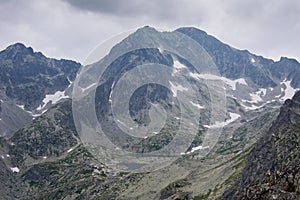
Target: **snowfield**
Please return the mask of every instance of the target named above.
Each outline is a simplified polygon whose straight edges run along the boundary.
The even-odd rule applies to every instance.
[[[223,77],[211,74],[203,74],[193,73],[188,74],[193,78],[198,80],[202,79],[207,80],[218,80],[222,81],[227,85],[233,90],[237,90],[236,89],[237,84],[246,85],[246,86],[248,85],[245,79],[241,78],[239,79],[233,80]]]
[[[174,97],[177,97],[177,91],[188,91],[188,88],[186,88],[181,85],[177,85],[173,83],[170,81],[169,82],[171,86],[171,88],[170,88],[172,92]]]
[[[10,168],[13,173],[16,172],[16,173],[20,172],[20,169],[17,167],[14,167]]]
[[[63,99],[66,99],[71,98],[69,96],[65,94],[65,91],[58,91],[53,94],[47,94],[43,100],[42,103],[43,101],[42,105],[41,105],[36,109],[39,111],[45,108],[47,104],[51,102],[52,104],[56,104],[58,102]]]
[[[285,89],[282,88],[284,93],[284,97],[283,95],[280,99],[280,101],[284,101],[288,99],[291,99],[294,95],[296,93],[297,89],[295,89],[291,86],[291,82],[293,81],[289,80],[291,81],[283,80],[285,81],[281,82],[281,85],[285,85]]]
[[[229,120],[226,120],[222,122],[216,122],[215,124],[211,125],[204,125],[204,127],[209,128],[221,128],[235,121],[242,116],[238,115],[240,114],[234,113],[229,112],[230,118]]]

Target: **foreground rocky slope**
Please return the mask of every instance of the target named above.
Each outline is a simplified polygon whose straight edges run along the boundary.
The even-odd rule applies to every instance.
[[[223,199],[300,199],[300,116],[300,92],[295,94],[292,100],[287,100],[282,107],[279,115],[268,132],[257,142],[247,158],[247,163],[234,189],[228,191],[223,195]]]
[[[276,109],[266,114],[259,115],[253,119],[249,116],[249,122],[241,125],[237,121],[226,128],[226,135],[220,141],[210,155],[202,159],[197,159],[195,153],[185,155],[176,162],[166,168],[149,173],[135,174],[119,171],[109,168],[93,157],[80,142],[71,117],[71,101],[65,101],[55,106],[43,115],[37,118],[29,125],[19,131],[8,140],[1,140],[1,162],[4,166],[0,169],[1,183],[4,189],[0,192],[7,199],[62,199],[66,198],[75,199],[113,199],[117,198],[126,199],[165,199],[174,197],[190,199],[204,197],[216,198],[234,182],[243,165],[244,159],[259,133],[265,131],[276,114]]]
[[[105,180],[108,175],[108,169],[93,158],[93,157],[81,144],[77,135],[71,113],[71,101],[68,100],[55,106],[43,115],[37,118],[29,125],[18,131],[8,140],[2,139],[0,148],[1,158],[0,163],[1,189],[1,195],[6,199],[58,199],[68,197],[76,198],[77,197],[85,197],[91,194],[95,187],[100,185]]]

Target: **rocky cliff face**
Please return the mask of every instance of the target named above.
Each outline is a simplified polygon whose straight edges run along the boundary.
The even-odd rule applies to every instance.
[[[240,50],[233,48],[228,45],[223,43],[217,39],[203,31],[195,28],[180,28],[176,30],[187,35],[192,38],[205,48],[206,51],[211,55],[217,66],[219,70],[221,75],[231,79],[245,78],[246,77],[260,87],[274,87],[278,85],[278,81],[281,81],[285,79],[289,80],[293,80],[291,84],[294,87],[299,87],[300,81],[300,72],[299,63],[294,59],[290,59],[285,57],[281,57],[279,61],[276,62],[270,59],[255,55],[246,50]]]
[[[57,91],[63,91],[70,84],[69,81],[75,79],[78,70],[80,66],[80,64],[73,61],[60,59],[62,60],[51,59],[46,57],[41,52],[34,52],[32,48],[26,47],[21,43],[17,43],[10,46],[6,49],[0,52],[0,65],[1,75],[0,80],[1,92],[5,93],[10,98],[15,100],[20,105],[24,105],[25,110],[32,110],[38,107],[42,102],[46,94],[53,94]]]
[[[39,52],[34,52],[31,47],[27,47],[19,42],[8,47],[4,50],[0,52],[0,120],[0,135],[2,136],[11,134],[30,122],[37,114],[40,114],[48,108],[52,101],[53,105],[59,98],[67,98],[69,94],[65,94],[65,90],[69,87],[71,81],[75,79],[78,70],[81,65],[76,62],[62,59],[60,60],[48,58]]]
[[[268,132],[257,142],[248,157],[246,165],[234,189],[228,191],[223,195],[223,199],[300,199],[300,92],[297,92],[292,100],[287,100],[282,107],[279,115]]]

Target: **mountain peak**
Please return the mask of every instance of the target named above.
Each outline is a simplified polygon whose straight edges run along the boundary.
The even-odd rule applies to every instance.
[[[284,57],[283,56],[279,58],[281,59],[277,62],[290,62],[297,63],[298,65],[298,61],[296,59],[292,58]]]
[[[10,48],[26,48],[26,46],[22,43],[18,42],[16,43],[15,43],[11,45],[8,46],[7,49]]]
[[[18,51],[24,52],[22,51],[26,50],[32,54],[34,53],[33,49],[31,47],[27,47],[22,43],[18,43],[20,42],[13,44],[7,47],[6,50],[9,51],[20,52]]]
[[[190,33],[204,35],[208,35],[206,32],[200,29],[193,27],[182,27],[175,30],[177,31],[185,33],[189,32]]]
[[[1,55],[4,56],[5,59],[15,58],[17,55],[20,59],[20,57],[25,57],[29,55],[30,56],[34,56],[44,57],[44,55],[40,52],[35,52],[32,47],[27,47],[22,43],[18,42],[9,46],[4,50],[0,52]]]
[[[148,25],[142,27],[137,29],[136,32],[137,33],[144,32],[145,33],[146,32],[150,32],[157,31],[155,28]]]

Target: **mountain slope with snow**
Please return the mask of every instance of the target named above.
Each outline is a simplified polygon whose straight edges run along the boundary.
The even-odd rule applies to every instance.
[[[75,79],[78,70],[81,65],[76,62],[63,59],[59,60],[45,57],[42,53],[34,51],[31,47],[27,47],[19,42],[8,47],[0,52],[0,68],[1,72],[0,77],[0,96],[1,102],[0,117],[4,123],[0,123],[0,135],[8,135],[22,127],[34,118],[44,112],[53,104],[57,103],[59,99],[66,98],[70,92],[66,96],[65,91],[70,85],[71,81]]]
[[[187,102],[193,110],[199,109],[200,114],[198,131],[190,146],[177,161],[167,167],[153,172],[136,174],[109,168],[95,159],[81,143],[74,125],[70,96],[71,86],[80,65],[71,61],[47,59],[40,53],[34,53],[32,49],[16,44],[0,53],[1,67],[6,70],[13,69],[10,76],[5,76],[0,80],[2,107],[0,125],[2,120],[8,122],[11,115],[17,123],[19,119],[15,115],[35,118],[31,123],[25,122],[20,123],[22,127],[0,146],[1,158],[5,166],[0,173],[9,173],[9,177],[3,176],[11,184],[15,178],[19,181],[15,187],[19,192],[18,198],[22,199],[22,195],[28,194],[33,198],[45,198],[60,199],[67,198],[114,199],[118,198],[129,199],[164,199],[178,197],[187,199],[208,197],[214,199],[220,197],[224,190],[228,189],[241,171],[247,155],[256,141],[268,130],[278,113],[278,109],[286,98],[290,97],[300,88],[299,75],[300,65],[296,60],[284,58],[277,62],[243,51],[235,49],[200,30],[193,28],[179,28],[178,31],[192,38],[205,49],[215,63],[220,74],[199,73],[188,60],[164,49],[161,44],[158,48],[135,49],[119,56],[103,73],[100,87],[95,83],[79,85],[78,91],[85,95],[96,89],[95,106],[97,118],[110,139],[121,149],[136,152],[150,152],[161,148],[172,140],[184,116],[180,115],[178,102],[174,98],[179,98],[181,94],[191,89],[177,77],[183,77],[200,92],[198,98],[188,98]],[[165,65],[169,69],[171,80],[165,81],[170,89],[154,84],[147,84],[139,88],[133,93],[129,103],[129,113],[136,126],[129,126],[125,120],[119,119],[112,120],[111,106],[121,77],[141,63],[151,63]],[[129,131],[138,126],[144,126],[150,124],[152,113],[161,106],[167,114],[166,123],[162,130],[155,130],[144,138],[132,137],[124,133],[118,125],[122,124]],[[224,110],[220,114],[225,118],[209,120],[214,108],[210,99],[220,90],[211,91],[206,82],[217,84],[226,101]],[[151,38],[160,34],[154,28],[144,27],[128,37],[138,42],[141,37],[150,37],[145,41],[152,43]],[[222,133],[214,146],[204,144],[206,133],[215,129]],[[127,38],[113,48],[107,58],[113,57],[114,53],[121,51],[122,45],[129,44]],[[6,101],[12,103],[15,110],[8,116],[4,105]],[[200,157],[198,152],[211,151],[205,158]],[[19,73],[15,68],[19,69],[18,61],[22,67]],[[35,65],[29,65],[36,60],[40,61]],[[33,72],[27,72],[32,66]],[[88,109],[81,112],[88,113]],[[170,41],[175,44],[179,41]],[[95,67],[100,63],[94,63]]]

